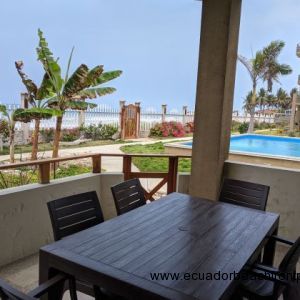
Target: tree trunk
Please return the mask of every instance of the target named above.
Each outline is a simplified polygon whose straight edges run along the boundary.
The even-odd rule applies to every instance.
[[[56,126],[54,138],[53,145],[53,149],[52,158],[56,158],[58,157],[59,145],[61,133],[61,129],[62,125],[63,116],[58,116],[56,122]]]
[[[15,130],[14,125],[10,130],[9,134],[9,138],[10,154],[10,163],[14,163],[15,162],[14,151],[15,141],[14,143],[15,135]]]
[[[250,112],[250,119],[248,129],[248,133],[253,133],[254,131],[255,114],[255,106],[252,106]]]
[[[35,127],[33,137],[32,145],[31,160],[37,160],[38,145],[39,137],[40,123],[40,119],[36,119],[35,122]]]
[[[251,102],[250,119],[248,130],[248,133],[253,133],[254,131],[255,114],[255,108],[257,103],[256,102],[256,83],[253,83],[252,96]]]

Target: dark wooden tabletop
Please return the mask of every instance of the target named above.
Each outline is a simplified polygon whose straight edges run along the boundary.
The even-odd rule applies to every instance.
[[[236,282],[230,274],[234,272],[240,272],[248,261],[255,260],[266,241],[266,237],[278,229],[279,215],[236,206],[229,204],[205,200],[178,193],[173,193],[159,200],[62,240],[42,248],[40,252],[40,282],[47,280],[51,267],[74,275],[78,278],[107,288],[112,291],[132,299],[226,299],[231,292]],[[181,275],[178,280],[151,279],[154,273],[159,274],[175,273]],[[208,276],[218,274],[223,275],[223,279],[201,280],[203,275]]]

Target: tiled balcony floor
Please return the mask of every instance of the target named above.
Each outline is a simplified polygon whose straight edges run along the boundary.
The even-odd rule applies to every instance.
[[[0,269],[0,278],[2,278],[13,285],[17,288],[25,292],[27,292],[34,288],[38,285],[38,254],[36,254],[31,256],[9,265]],[[277,247],[277,250],[275,260],[275,266],[281,260],[287,248],[283,247]],[[90,300],[94,298],[78,293],[79,300]],[[69,296],[67,292],[66,293],[63,300],[69,300]],[[300,262],[297,266],[297,271],[300,272]]]

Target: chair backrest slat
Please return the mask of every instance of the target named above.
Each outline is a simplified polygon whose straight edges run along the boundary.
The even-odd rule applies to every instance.
[[[137,179],[132,179],[121,183],[112,187],[111,188],[114,199],[117,212],[118,215],[128,212],[134,209],[146,204],[145,195],[144,196],[144,191],[139,180]]]
[[[224,179],[223,186],[220,195],[219,201],[238,205],[242,206],[261,210],[265,210],[267,202],[269,191],[269,186],[262,185],[260,184],[230,179]]]
[[[52,201],[47,203],[49,211],[53,229],[54,235],[55,240],[59,240],[67,236],[78,232],[82,230],[86,229],[103,222],[103,217],[101,209],[97,195],[95,191],[70,196]]]

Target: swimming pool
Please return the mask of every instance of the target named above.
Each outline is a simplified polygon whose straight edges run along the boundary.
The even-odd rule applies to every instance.
[[[296,158],[300,159],[300,138],[269,136],[259,135],[243,134],[245,135],[232,136],[230,144],[230,153],[243,153],[254,154],[258,155],[261,154],[274,157],[279,157]],[[192,148],[192,142],[187,142],[181,143],[184,148]]]

